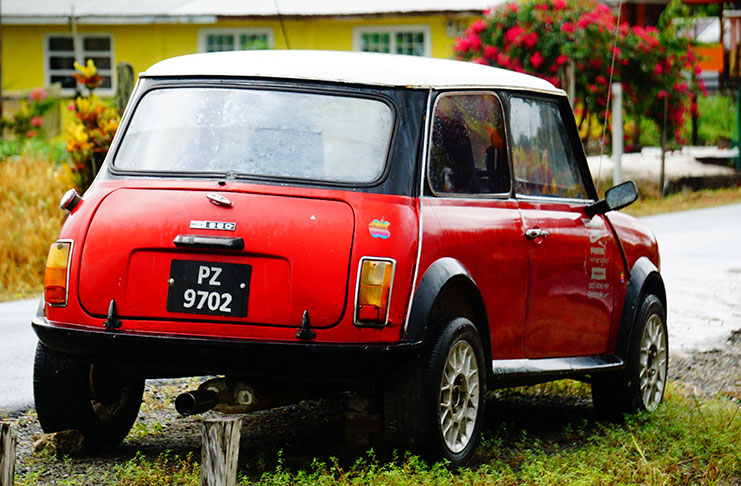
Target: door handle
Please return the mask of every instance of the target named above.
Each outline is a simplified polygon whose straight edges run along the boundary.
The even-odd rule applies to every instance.
[[[176,236],[173,242],[176,247],[181,247],[200,248],[204,249],[209,248],[235,250],[242,250],[244,247],[244,240],[240,237],[230,237],[212,236],[185,234],[181,234]]]
[[[525,233],[526,238],[531,239],[535,239],[541,237],[547,237],[549,234],[549,232],[541,229],[539,228],[532,228],[526,230]]]

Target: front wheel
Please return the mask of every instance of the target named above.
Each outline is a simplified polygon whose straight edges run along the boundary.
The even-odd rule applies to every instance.
[[[655,295],[648,295],[643,299],[633,331],[625,369],[619,373],[595,377],[592,387],[593,403],[598,411],[608,415],[612,415],[643,410],[651,412],[657,409],[663,398],[667,378],[668,364],[668,336],[666,324],[666,313],[660,300]]]
[[[123,440],[128,433],[136,419],[142,399],[144,383],[142,378],[121,373],[103,365],[86,363],[79,363],[53,354],[39,343],[37,347],[34,366],[34,396],[36,409],[39,421],[44,432],[49,433],[72,429],[80,431],[85,440],[85,447],[89,450],[113,447]]]

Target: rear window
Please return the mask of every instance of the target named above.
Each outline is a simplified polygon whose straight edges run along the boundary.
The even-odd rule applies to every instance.
[[[186,87],[158,89],[148,92],[138,104],[113,162],[115,167],[122,170],[154,172],[234,174],[261,177],[291,178],[344,183],[370,183],[380,178],[383,173],[394,125],[394,114],[390,106],[380,100],[325,94],[243,89]]]

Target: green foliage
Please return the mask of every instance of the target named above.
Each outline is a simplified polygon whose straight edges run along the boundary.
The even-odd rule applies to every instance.
[[[61,141],[48,141],[38,137],[22,140],[0,140],[0,161],[9,158],[26,157],[43,159],[55,162],[57,165],[69,162],[69,155],[65,148],[65,143]]]
[[[729,96],[714,94],[715,95],[701,96],[698,99],[698,112],[699,116],[698,125],[698,145],[718,145],[720,139],[736,140],[737,109],[736,102]],[[687,119],[683,127],[683,137],[689,139],[691,131],[691,120]]]

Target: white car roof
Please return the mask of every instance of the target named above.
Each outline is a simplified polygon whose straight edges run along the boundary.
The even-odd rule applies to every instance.
[[[355,84],[433,89],[468,88],[499,88],[518,89],[559,94],[565,93],[546,81],[536,77],[507,70],[466,62],[412,56],[340,51],[278,50],[254,50],[196,54],[177,57],[158,62],[142,73],[141,77],[183,77],[202,76],[225,77],[253,77],[277,79],[312,80]]]

